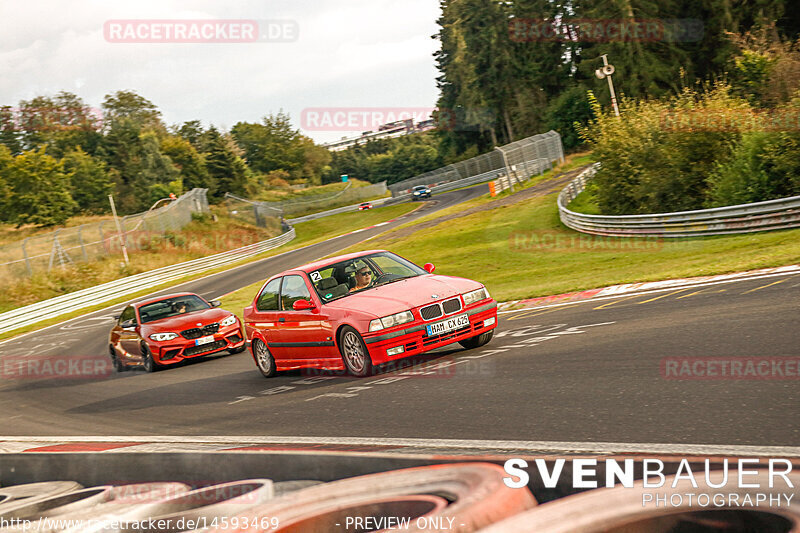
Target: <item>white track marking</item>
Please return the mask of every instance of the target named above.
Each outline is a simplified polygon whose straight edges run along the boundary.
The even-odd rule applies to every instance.
[[[800,447],[790,446],[726,445],[666,443],[585,442],[505,440],[481,440],[357,437],[265,436],[199,436],[191,437],[169,436],[74,436],[70,437],[7,437],[3,445],[8,446],[24,443],[43,446],[76,442],[125,443],[140,443],[146,446],[154,444],[172,444],[171,448],[164,446],[164,452],[182,452],[182,447],[191,448],[199,444],[207,445],[243,447],[249,445],[279,444],[283,445],[300,444],[351,445],[356,446],[391,446],[441,449],[445,451],[449,449],[496,450],[559,453],[616,454],[623,453],[691,455],[707,456],[712,455],[759,457],[800,457]],[[132,452],[137,451],[136,445],[123,449]]]
[[[498,311],[498,315],[516,313],[538,309],[542,309],[596,302],[607,300],[637,296],[655,294],[669,291],[673,291],[679,288],[684,289],[688,289],[698,287],[705,287],[717,285],[763,279],[781,276],[788,276],[797,275],[797,271],[792,271],[732,279],[710,281],[693,283],[688,285],[676,285],[659,289],[654,289],[631,292],[567,302],[561,302],[528,307],[512,310]]]

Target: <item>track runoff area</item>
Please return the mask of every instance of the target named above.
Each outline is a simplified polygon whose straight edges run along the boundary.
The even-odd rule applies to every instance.
[[[249,354],[213,358],[150,375],[135,372],[56,379],[4,379],[0,386],[0,450],[11,455],[33,451],[111,453],[221,453],[231,450],[312,450],[315,455],[340,454],[362,457],[416,456],[428,461],[476,460],[497,465],[503,490],[530,491],[541,501],[559,490],[561,495],[587,490],[582,504],[598,518],[610,496],[629,517],[690,510],[747,509],[796,516],[797,471],[800,466],[797,382],[800,377],[798,339],[800,272],[788,268],[781,272],[749,274],[658,289],[501,311],[494,340],[475,351],[451,345],[364,379],[321,372],[288,372],[266,381],[258,373]],[[0,344],[0,356],[68,358],[75,355],[105,356],[105,334],[114,308]],[[259,264],[259,280],[303,257],[288,254]],[[234,289],[215,290],[213,278],[180,286],[211,298]],[[340,242],[303,249],[314,258],[334,252]],[[460,530],[466,511],[460,510],[449,527]],[[240,287],[252,282],[241,271],[236,277]],[[517,508],[507,519],[530,513]],[[521,522],[508,531],[523,531]],[[371,236],[367,231],[350,239]]]

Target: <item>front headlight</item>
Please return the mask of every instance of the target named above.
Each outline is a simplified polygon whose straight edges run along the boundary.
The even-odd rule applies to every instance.
[[[463,295],[464,302],[466,306],[470,305],[476,302],[486,299],[490,297],[488,291],[483,286],[483,288],[465,293]]]
[[[177,333],[169,332],[166,333],[155,333],[150,335],[149,338],[156,341],[166,341],[174,339],[179,336]]]
[[[220,324],[221,327],[226,327],[235,324],[237,319],[235,315],[230,315],[221,321]]]
[[[403,311],[403,312],[373,320],[369,323],[369,332],[377,331],[410,322],[414,320],[412,313],[409,311]]]

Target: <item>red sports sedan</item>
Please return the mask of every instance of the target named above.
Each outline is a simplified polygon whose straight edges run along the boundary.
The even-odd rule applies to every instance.
[[[245,349],[245,340],[241,322],[233,313],[219,308],[220,302],[213,300],[209,302],[194,293],[179,293],[147,300],[129,305],[118,318],[109,335],[109,351],[116,370],[121,372],[129,367],[141,367],[150,373],[160,367],[174,364],[188,358],[200,357],[225,350],[231,353],[239,353]]]
[[[433,274],[434,266],[428,263],[422,268],[393,253],[377,250],[336,257],[303,266],[275,275],[264,284],[251,305],[244,309],[245,328],[257,367],[268,378],[277,371],[303,368],[346,369],[357,377],[370,374],[374,366],[426,352],[457,341],[468,350],[488,343],[496,326],[497,305],[483,285],[468,279]]]

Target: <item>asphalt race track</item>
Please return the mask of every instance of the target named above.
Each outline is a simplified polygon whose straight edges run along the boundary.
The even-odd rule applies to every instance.
[[[77,379],[32,379],[6,374],[0,384],[0,426],[6,436],[67,435],[176,435],[180,436],[239,435],[456,439],[779,446],[793,446],[800,442],[800,407],[797,368],[780,362],[800,360],[800,273],[603,299],[502,314],[494,340],[484,347],[469,352],[454,344],[365,379],[324,372],[289,372],[265,380],[256,369],[250,353],[206,358],[152,374],[136,371]],[[121,305],[0,344],[0,362],[35,356],[61,358],[105,356],[110,317]],[[322,257],[409,219],[346,236],[176,287],[213,298],[300,263]],[[702,374],[694,363],[746,361],[757,364],[768,360],[769,376],[734,377]],[[441,208],[486,191],[471,189],[436,196],[429,209]],[[691,366],[694,374],[679,373]]]

